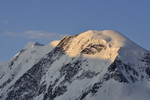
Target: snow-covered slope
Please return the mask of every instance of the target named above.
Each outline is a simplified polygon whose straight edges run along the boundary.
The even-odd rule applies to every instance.
[[[118,32],[109,30],[101,31],[95,31],[91,30],[74,36],[67,36],[60,41],[54,41],[47,45],[42,45],[38,43],[28,43],[20,52],[16,54],[10,62],[0,65],[0,99],[3,100],[136,100],[149,100],[150,86],[150,52],[149,52],[136,44]]]

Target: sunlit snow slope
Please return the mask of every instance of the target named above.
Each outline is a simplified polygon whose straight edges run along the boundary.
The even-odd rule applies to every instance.
[[[150,96],[150,52],[144,49],[133,42],[118,32],[109,30],[99,31],[89,30],[89,31],[73,36],[67,36],[59,41],[53,41],[52,43],[45,45],[40,45],[42,44],[32,42],[27,44],[21,51],[14,56],[10,62],[1,64],[0,67],[0,100],[149,100]]]

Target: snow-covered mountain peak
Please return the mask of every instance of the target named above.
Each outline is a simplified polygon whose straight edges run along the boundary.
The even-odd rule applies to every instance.
[[[92,51],[94,55],[94,52],[101,51],[102,50],[101,54],[99,55],[106,54],[109,55],[108,50],[112,52],[120,53],[118,54],[121,55],[127,56],[121,52],[130,52],[130,54],[133,54],[136,50],[136,54],[137,53],[144,51],[145,53],[145,49],[144,49],[136,44],[126,37],[120,33],[116,31],[108,30],[100,31],[91,30],[84,32],[80,34],[73,36],[67,36],[57,45],[62,47],[70,57],[74,57],[79,56],[85,51],[88,52]],[[101,57],[95,53],[96,54],[94,56],[90,56],[95,58],[95,56],[98,57],[96,56]],[[100,49],[98,50],[98,48],[102,48]],[[104,52],[105,50],[105,53]]]
[[[149,100],[150,97],[148,93],[150,92],[150,52],[142,48],[118,32],[110,30],[98,31],[90,30],[74,36],[67,36],[59,41],[54,41],[46,45],[42,45],[35,42],[31,42],[26,45],[21,51],[16,54],[10,62],[4,64],[0,64],[0,100],[100,100],[98,99],[105,100]]]
[[[116,31],[110,30],[97,31],[95,30],[90,30],[85,32],[84,32],[78,35],[78,38],[88,39],[92,39],[92,40],[96,39],[99,40],[103,40],[107,43],[111,44],[112,46],[117,48],[120,47],[131,46],[136,45],[136,44],[122,34]],[[139,48],[141,48],[140,46]]]
[[[24,49],[27,49],[31,47],[40,46],[44,46],[44,45],[37,42],[28,42],[26,46],[25,45]]]

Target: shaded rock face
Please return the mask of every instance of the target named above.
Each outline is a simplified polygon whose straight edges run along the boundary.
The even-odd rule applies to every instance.
[[[81,53],[85,54],[89,54],[90,55],[98,53],[102,50],[106,48],[103,44],[96,44],[98,45],[94,44],[89,44],[86,48],[81,51]]]
[[[106,73],[104,74],[102,79],[101,79],[97,82],[92,85],[85,90],[84,91],[80,96],[78,99],[79,100],[85,100],[86,96],[90,94],[93,96],[97,94],[98,90],[100,90],[103,85],[103,83],[106,83],[104,82],[111,80],[109,79],[113,79],[117,81],[118,82],[125,83],[129,83],[130,80],[133,82],[137,81],[136,80],[136,78],[134,81],[134,75],[133,77],[132,75],[133,79],[131,77],[131,79],[127,79],[123,74],[121,69],[120,66],[126,69],[128,67],[126,66],[131,67],[127,65],[122,63],[120,60],[117,60],[109,66]],[[130,70],[125,70],[128,71],[135,71],[135,70],[131,68]],[[83,77],[85,78],[83,74],[82,78]]]
[[[8,94],[8,98],[7,96],[6,100],[24,100],[31,99],[36,95],[38,90],[39,90],[39,86],[42,76],[44,76],[48,70],[51,66],[52,63],[61,57],[64,53],[61,48],[57,47],[53,50],[53,51],[48,54],[47,53],[47,58],[44,58],[42,59],[29,70],[21,77],[20,78],[20,79],[16,81],[14,85],[11,87],[11,91]]]
[[[145,66],[147,66],[145,69],[145,71],[147,75],[148,78],[150,78],[150,52],[146,53],[144,57],[142,57],[144,58],[140,60],[143,62],[145,62]]]
[[[127,82],[128,84],[128,81],[122,73],[122,71],[120,67],[121,65],[122,68],[126,68],[127,66],[127,65],[122,63],[120,60],[115,60],[117,61],[113,61],[115,62],[111,64],[108,68],[108,72],[104,75],[104,79],[107,80],[109,80],[109,78],[112,78],[119,82]],[[127,71],[128,71],[128,70],[127,69]]]
[[[44,100],[51,99],[52,99],[52,100],[58,96],[63,95],[67,90],[67,86],[65,84],[69,83],[71,84],[73,80],[72,79],[79,71],[80,70],[81,62],[77,60],[76,62],[70,63],[62,66],[60,70],[59,69],[60,75],[55,81],[53,84],[49,85],[48,90],[48,91],[49,92],[45,93],[44,98]],[[58,83],[61,79],[61,82],[58,84]],[[64,77],[62,81],[61,78],[63,77]],[[58,85],[56,86],[57,83]]]

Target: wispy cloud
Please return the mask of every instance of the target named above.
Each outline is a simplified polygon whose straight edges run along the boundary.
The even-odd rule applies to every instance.
[[[61,37],[65,35],[65,34],[52,33],[39,31],[31,30],[27,30],[29,31],[25,31],[24,34],[25,35],[29,38],[48,38],[57,37]]]
[[[66,34],[62,34],[54,33],[47,32],[32,30],[28,30],[23,32],[17,32],[19,33],[15,32],[8,31],[4,34],[15,37],[21,37],[33,39],[49,38],[57,38],[58,39],[63,37],[67,35]]]

